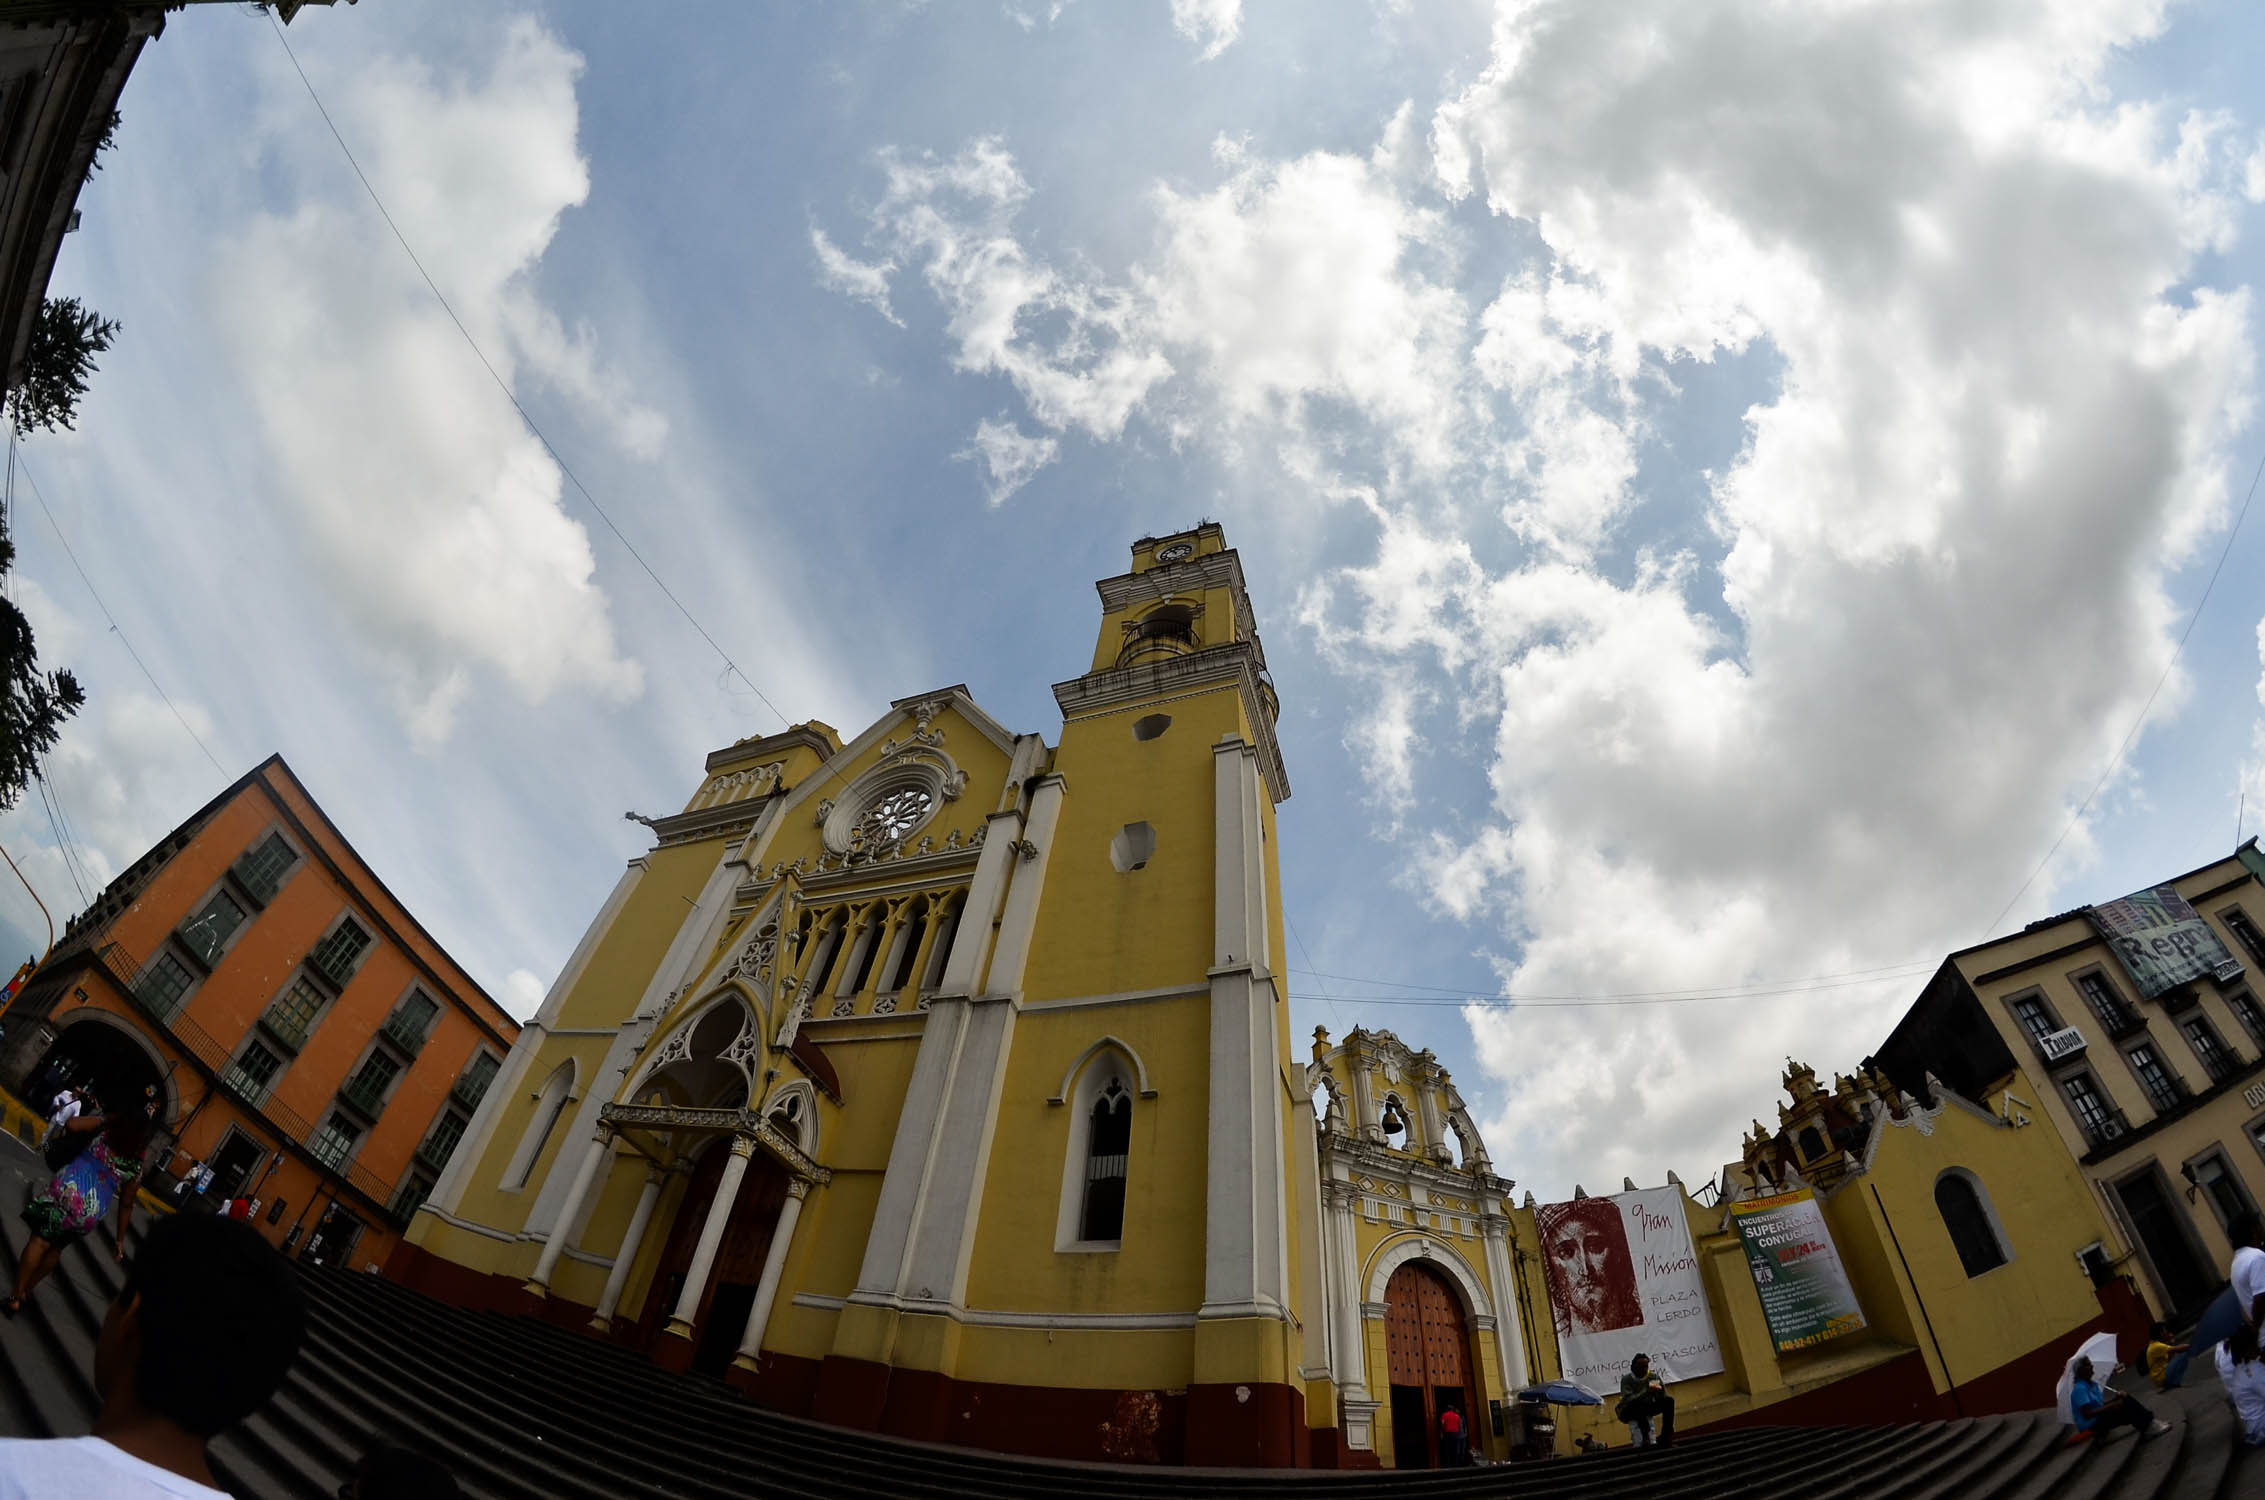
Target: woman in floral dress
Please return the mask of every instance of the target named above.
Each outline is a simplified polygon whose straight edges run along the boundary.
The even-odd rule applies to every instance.
[[[73,1135],[93,1137],[78,1155],[32,1194],[22,1213],[35,1236],[28,1242],[19,1265],[12,1297],[0,1302],[0,1315],[14,1317],[36,1286],[58,1265],[65,1248],[97,1226],[114,1205],[117,1209],[115,1256],[123,1262],[134,1201],[157,1104],[150,1096],[138,1111],[73,1118],[63,1128]]]

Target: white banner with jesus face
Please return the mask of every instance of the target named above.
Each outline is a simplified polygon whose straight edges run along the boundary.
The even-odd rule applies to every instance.
[[[1540,1206],[1534,1212],[1564,1376],[1612,1398],[1636,1354],[1649,1355],[1651,1370],[1670,1383],[1721,1371],[1724,1365],[1685,1216],[1682,1190],[1672,1186]]]

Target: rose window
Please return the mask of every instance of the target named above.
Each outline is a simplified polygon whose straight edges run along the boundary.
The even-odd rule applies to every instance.
[[[861,814],[855,826],[857,833],[868,846],[884,846],[898,842],[927,817],[935,805],[933,796],[926,788],[906,787],[888,793],[877,800]]]

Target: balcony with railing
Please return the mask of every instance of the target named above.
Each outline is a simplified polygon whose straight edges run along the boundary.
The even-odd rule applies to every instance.
[[[386,1102],[384,1085],[363,1075],[356,1075],[341,1086],[336,1097],[338,1102],[345,1105],[368,1120],[375,1121],[382,1112]]]
[[[2107,1150],[2130,1133],[2129,1124],[2120,1109],[2110,1108],[2102,1114],[2082,1121],[2084,1133],[2089,1145],[2096,1151]]]
[[[230,1063],[221,1076],[221,1085],[246,1104],[256,1109],[264,1105],[272,1088],[272,1080],[264,1080],[247,1071],[239,1063]]]
[[[418,1163],[438,1171],[445,1168],[458,1142],[458,1138],[440,1138],[428,1137],[416,1150],[414,1160]]]
[[[303,1050],[310,1033],[307,1019],[302,1015],[271,1005],[259,1017],[259,1026],[279,1043],[294,1053]]]
[[[2147,1025],[2146,1019],[2135,1008],[2112,1002],[2094,1007],[2109,1040],[2121,1040],[2144,1031]]]
[[[457,1079],[450,1089],[450,1100],[468,1112],[477,1110],[492,1082],[495,1075],[490,1071],[483,1073],[468,1072]]]
[[[430,1014],[418,1014],[396,1009],[379,1028],[379,1035],[384,1039],[411,1057],[417,1056],[427,1041],[431,1026]]]

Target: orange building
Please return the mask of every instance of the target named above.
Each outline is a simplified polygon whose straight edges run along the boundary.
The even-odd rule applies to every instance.
[[[126,870],[81,914],[6,1014],[0,1080],[38,1108],[60,1079],[86,1084],[113,1106],[158,1086],[163,1127],[150,1155],[152,1189],[168,1193],[201,1162],[214,1171],[204,1198],[257,1197],[257,1223],[279,1245],[333,1263],[382,1263],[449,1158],[519,1029],[386,889],[278,755],[227,788]]]

